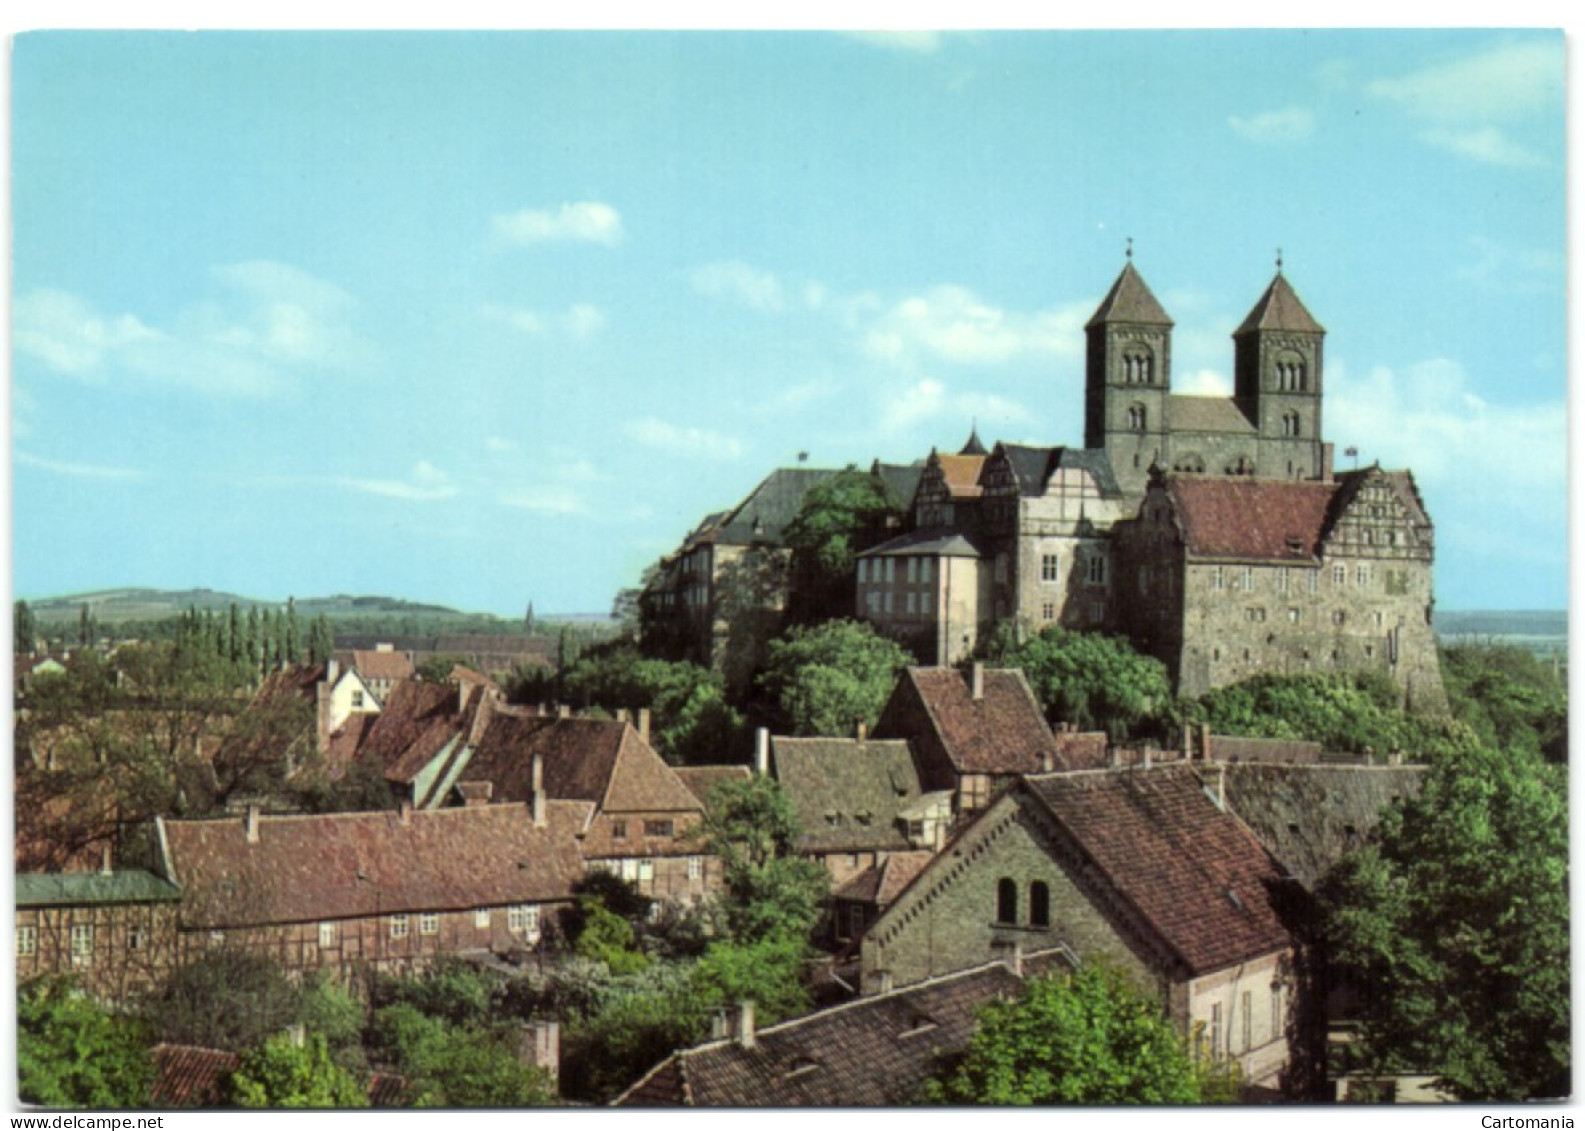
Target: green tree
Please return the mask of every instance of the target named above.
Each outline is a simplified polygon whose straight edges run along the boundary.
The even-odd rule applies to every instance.
[[[370,1044],[381,1060],[409,1079],[408,1099],[416,1106],[483,1107],[546,1106],[556,1101],[551,1083],[543,1071],[521,1064],[514,1049],[515,1029],[504,1027],[499,1029],[451,1024],[404,1001],[378,1009],[370,1026]]]
[[[1446,756],[1433,766],[1418,797],[1385,814],[1377,842],[1347,857],[1322,887],[1323,932],[1334,968],[1360,988],[1363,1028],[1357,1051],[1366,1070],[1434,1072],[1441,1085],[1461,1100],[1508,1101],[1564,1096],[1570,1088],[1568,845],[1566,790],[1562,773],[1532,753],[1476,749]]]
[[[14,634],[14,653],[21,655],[31,655],[35,649],[38,633],[35,618],[26,600],[16,600],[14,604],[13,626]]]
[[[586,707],[599,706],[608,710],[649,708],[652,715],[651,740],[657,751],[674,764],[722,761],[728,751],[739,746],[744,736],[742,717],[726,703],[722,676],[697,664],[645,658],[630,644],[592,650],[581,657],[563,674],[565,696]]]
[[[79,608],[78,629],[77,636],[79,645],[84,648],[91,647],[97,639],[97,625],[88,604],[83,602]]]
[[[299,1020],[299,994],[278,963],[270,958],[230,947],[208,951],[172,972],[161,989],[147,1002],[147,1014],[158,1039],[172,1043],[226,1049],[251,1049]]]
[[[310,622],[308,662],[312,664],[323,664],[333,656],[335,648],[334,633],[327,614],[319,613]]]
[[[445,683],[456,666],[467,666],[467,657],[456,653],[442,653],[428,658],[417,666],[416,675],[421,680],[432,683]]]
[[[302,656],[300,620],[296,609],[294,597],[289,597],[286,608],[283,631],[283,647],[282,658],[291,664],[301,663]]]
[[[701,832],[710,851],[722,859],[726,892],[726,909],[729,928],[735,941],[750,944],[780,935],[804,941],[812,930],[829,891],[829,873],[819,863],[795,855],[800,828],[791,803],[774,780],[758,777],[745,781],[724,781],[710,791]]]
[[[817,625],[796,627],[769,645],[767,665],[760,682],[784,730],[797,735],[850,735],[859,721],[873,727],[901,672],[912,662],[908,652],[864,623],[851,620],[834,620]]]
[[[1224,1085],[1202,1070],[1160,1007],[1116,969],[1088,964],[1074,973],[1031,979],[1015,1001],[995,1001],[984,1008],[965,1055],[927,1085],[925,1098],[936,1103],[1005,1105],[1070,1104],[1107,1105],[1152,1104],[1187,1104],[1229,1098]]]
[[[694,996],[706,1007],[726,1010],[743,1001],[753,1001],[756,1007],[756,1025],[769,1025],[807,1012],[813,1002],[804,977],[804,964],[810,950],[803,936],[787,933],[774,933],[748,944],[726,941],[712,942],[693,970],[692,980]]]
[[[811,488],[784,533],[783,543],[791,550],[789,616],[794,623],[807,623],[850,615],[854,607],[857,554],[884,539],[890,532],[888,520],[902,515],[905,509],[881,480],[851,466]]]
[[[636,934],[631,924],[606,906],[598,897],[585,895],[580,900],[583,924],[574,944],[574,952],[580,956],[604,963],[614,975],[634,973],[648,966],[649,960],[638,947]]]
[[[727,691],[734,702],[745,702],[766,661],[769,644],[783,631],[789,579],[789,555],[778,547],[755,546],[721,564],[715,580],[715,617],[725,625],[726,637],[719,664]],[[839,611],[843,614],[852,612],[850,608]]]
[[[40,979],[20,987],[17,1017],[17,1059],[20,1097],[24,1102],[52,1107],[123,1108],[147,1106],[155,1074],[145,1035],[138,1022],[107,1013],[66,979]]]
[[[1159,660],[1139,653],[1123,638],[1069,630],[1053,625],[1022,642],[1009,644],[1004,632],[993,652],[999,652],[998,662],[1004,666],[1021,668],[1051,721],[1071,722],[1082,729],[1105,729],[1115,738],[1124,738],[1134,731],[1158,729],[1171,705],[1171,690],[1165,666]]]
[[[1509,748],[1520,746],[1542,753],[1549,761],[1566,762],[1568,719],[1567,689],[1557,674],[1537,657],[1525,649],[1493,645],[1463,645],[1442,650],[1441,657],[1444,682],[1454,717],[1471,727],[1485,745]]]
[[[523,634],[530,636],[535,635],[536,627],[534,604],[531,599],[527,605],[523,623]]]
[[[369,1106],[367,1090],[353,1074],[333,1060],[323,1035],[310,1034],[304,1045],[297,1045],[289,1036],[279,1035],[268,1039],[260,1046],[244,1054],[238,1067],[230,1077],[227,1086],[232,1103],[245,1108],[356,1108]]]

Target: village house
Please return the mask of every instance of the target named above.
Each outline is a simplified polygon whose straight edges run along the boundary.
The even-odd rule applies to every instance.
[[[570,905],[584,872],[577,841],[590,816],[590,803],[548,800],[541,793],[531,803],[469,806],[455,809],[270,816],[251,808],[245,817],[204,820],[155,820],[157,874],[182,892],[177,910],[175,959],[182,962],[211,947],[235,946],[275,958],[288,970],[328,969],[344,974],[360,963],[383,969],[411,969],[441,956],[472,952],[510,955],[533,951],[562,909]]]
[[[1080,960],[1101,959],[1112,962],[1158,993],[1164,1010],[1203,1054],[1237,1062],[1247,1083],[1271,1086],[1290,1056],[1288,1032],[1296,941],[1281,917],[1294,882],[1186,763],[1149,767],[1036,775],[1023,778],[963,827],[866,932],[862,946],[862,990],[869,994],[914,983],[1016,951],[1064,946]]]
[[[966,673],[950,668],[909,667],[904,672],[877,721],[874,738],[908,740],[914,755],[921,789],[926,792],[951,791],[955,814],[969,814],[985,807],[996,792],[1018,776],[1068,768],[1037,701],[1021,670],[992,668],[975,662]]]
[[[121,1001],[156,984],[174,958],[179,888],[161,877],[140,869],[111,869],[108,847],[100,871],[44,874],[20,874],[15,877],[17,982],[43,975],[71,975],[97,995]]]
[[[416,669],[412,653],[397,649],[390,642],[378,642],[373,649],[358,649],[338,650],[333,657],[342,667],[358,673],[366,686],[382,702],[397,683],[414,678]]]
[[[904,1106],[920,1103],[923,1086],[949,1058],[965,1051],[976,1029],[979,1013],[991,1001],[1016,997],[1027,978],[1073,968],[1072,955],[1058,949],[973,966],[760,1029],[756,1028],[752,1003],[745,1003],[722,1024],[723,1036],[702,1045],[672,1053],[614,1101],[615,1106],[783,1107]]]

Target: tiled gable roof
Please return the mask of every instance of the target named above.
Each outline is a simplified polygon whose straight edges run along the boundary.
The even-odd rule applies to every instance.
[[[979,498],[983,490],[979,480],[981,471],[987,457],[982,455],[939,455],[934,457],[940,466],[942,477],[953,499]]]
[[[1107,323],[1130,323],[1171,326],[1172,321],[1129,260],[1100,305],[1086,324],[1086,330]]]
[[[907,741],[826,738],[793,738],[776,736],[771,739],[774,775],[797,813],[802,830],[799,845],[802,851],[903,850],[910,846],[897,821],[898,812],[922,795],[918,775]]]
[[[673,772],[677,777],[702,804],[707,802],[711,789],[722,781],[750,781],[753,775],[750,768],[745,765],[704,765],[696,766],[673,767]]]
[[[1104,451],[1066,447],[1034,447],[999,442],[997,448],[1005,457],[1013,473],[1021,495],[1032,497],[1043,495],[1053,474],[1060,469],[1076,469],[1088,472],[1103,495],[1114,496],[1120,493],[1111,464]]]
[[[699,811],[699,802],[659,755],[630,725],[623,724],[624,728],[616,766],[602,808],[609,813],[652,811]]]
[[[258,817],[258,841],[249,843],[244,818],[163,822],[174,882],[182,888],[181,920],[188,928],[212,928],[337,919],[397,912],[433,911],[569,899],[582,870],[576,838],[590,810],[584,803],[548,802],[545,827],[535,827],[528,806],[511,804],[427,811],[346,813],[306,816]]]
[[[1325,333],[1324,329],[1312,316],[1283,275],[1279,272],[1235,332],[1239,335],[1259,330],[1274,330],[1307,333]]]
[[[1326,483],[1251,479],[1246,478],[1173,476],[1167,479],[1167,490],[1173,502],[1189,555],[1210,558],[1261,559],[1310,564],[1320,552],[1335,485]]]
[[[1193,975],[1201,975],[1293,944],[1272,903],[1288,878],[1245,825],[1215,804],[1191,768],[1179,764],[1151,769],[1043,775],[1027,778],[1025,788],[1039,800],[1090,862],[1090,873],[1101,878],[1181,960]]]
[[[379,716],[371,712],[354,712],[348,716],[341,726],[330,737],[325,753],[326,769],[331,778],[339,778],[350,764],[357,759],[362,745]]]
[[[1215,433],[1254,436],[1258,429],[1231,398],[1201,395],[1171,394],[1167,401],[1167,417],[1173,432]]]
[[[918,1102],[920,1088],[945,1058],[964,1050],[975,1030],[979,1012],[991,999],[1015,997],[1024,981],[999,962],[940,977],[888,993],[867,997],[757,1031],[754,1048],[745,1048],[735,1040],[720,1040],[672,1055],[614,1102],[623,1106],[695,1105],[702,1106],[900,1106]],[[1054,954],[1026,959],[1026,970],[1032,974],[1052,969],[1060,959]]]
[[[337,652],[337,658],[356,670],[366,680],[401,680],[413,678],[416,670],[411,657],[407,652],[398,650],[359,650]]]
[[[923,555],[939,557],[980,558],[987,556],[978,538],[973,535],[944,527],[932,527],[910,532],[891,539],[858,554],[859,558],[900,555]]]
[[[408,782],[452,740],[459,735],[461,724],[458,689],[452,685],[404,679],[393,686],[375,720],[368,728],[359,746],[357,757],[380,765],[389,781]]]
[[[909,684],[925,706],[943,747],[959,773],[1007,774],[1037,773],[1049,767],[1063,768],[1060,754],[1040,707],[1019,669],[983,669],[983,699],[973,700],[968,676],[954,669],[910,667],[894,694],[905,694],[904,684]]]
[[[1348,852],[1372,838],[1386,809],[1401,800],[1418,796],[1428,769],[1423,766],[1382,767],[1372,766],[1284,765],[1242,763],[1203,767],[1206,775],[1224,774],[1223,786],[1229,807],[1255,834],[1264,846],[1306,887],[1312,888]]]
[[[219,1107],[225,1103],[222,1087],[226,1078],[240,1065],[240,1056],[229,1051],[192,1046],[159,1043],[150,1050],[156,1073],[150,1096],[151,1106],[157,1108]],[[370,1074],[367,1084],[371,1107],[392,1107],[401,1105],[406,1101],[407,1081],[401,1076],[376,1072]]]
[[[833,898],[874,904],[880,908],[890,904],[934,858],[934,854],[926,850],[889,852],[879,863],[868,867],[832,893]]]
[[[326,670],[323,664],[291,665],[271,671],[261,682],[254,698],[254,706],[270,702],[278,697],[289,696],[299,696],[313,701],[316,696],[316,686],[325,679]]]

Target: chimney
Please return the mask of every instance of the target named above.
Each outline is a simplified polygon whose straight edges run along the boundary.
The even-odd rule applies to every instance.
[[[1225,775],[1225,766],[1218,764],[1217,787],[1217,796],[1216,800],[1218,808],[1224,811],[1226,810]]]
[[[551,1019],[531,1021],[523,1024],[521,1029],[519,1057],[522,1064],[548,1072],[553,1084],[559,1082],[559,1022]]]
[[[984,666],[982,662],[976,660],[971,667],[971,697],[973,701],[978,702],[983,701],[984,695]]]
[[[571,709],[570,705],[564,704],[558,704],[556,708],[556,714],[558,719],[566,719],[571,717]]]
[[[1202,723],[1200,730],[1201,758],[1206,761],[1216,761],[1211,734],[1211,728],[1209,723]]]
[[[1151,755],[1152,747],[1147,743],[1141,747],[1142,761],[1143,768],[1147,770],[1151,768],[1152,760]]]
[[[1321,473],[1320,478],[1322,482],[1329,483],[1333,481],[1334,475],[1334,447],[1332,442],[1324,442],[1321,446]]]
[[[246,841],[251,844],[259,842],[259,827],[260,813],[258,805],[248,805],[245,820]]]
[[[619,723],[625,724],[629,722],[630,715],[628,708],[617,708],[615,712],[615,720]]]
[[[113,873],[112,860],[112,847],[108,844],[104,844],[101,849],[101,858],[100,873],[103,875],[109,875]]]
[[[858,743],[862,745],[867,741],[868,731],[867,722],[861,719],[857,722],[856,729],[856,738]]]
[[[724,1040],[730,1035],[730,1027],[727,1012],[722,1009],[714,1012],[711,1019],[711,1040]]]
[[[333,686],[336,682],[340,673],[340,666],[338,660],[331,658],[326,661],[326,670],[324,682]]]
[[[738,1003],[736,1040],[740,1047],[750,1051],[757,1046],[757,1036],[755,1022],[755,1005],[752,999],[745,999]]]
[[[1048,748],[1041,752],[1041,769],[1043,773],[1049,773],[1053,772],[1054,766],[1054,760],[1051,750]]]
[[[543,764],[542,755],[536,751],[533,756],[531,766],[531,797],[530,802],[534,827],[544,827],[546,823],[546,799],[543,784]]]
[[[404,798],[401,802],[400,807],[400,820],[401,824],[406,825],[410,824],[413,808],[412,800]]]
[[[762,727],[756,729],[755,736],[755,757],[754,766],[756,775],[762,777],[769,777],[770,745],[770,733],[768,728]]]
[[[651,712],[649,707],[643,707],[637,711],[637,728],[640,736],[646,743],[650,740],[651,722]]]

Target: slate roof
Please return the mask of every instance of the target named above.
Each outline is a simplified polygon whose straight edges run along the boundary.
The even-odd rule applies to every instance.
[[[699,811],[700,801],[630,724],[618,721],[538,716],[496,707],[478,739],[464,775],[469,781],[491,781],[495,801],[528,801],[531,791],[533,754],[542,756],[542,783],[550,799],[591,801],[603,812]]]
[[[1039,705],[1021,670],[989,668],[983,669],[983,699],[973,700],[968,675],[951,668],[909,667],[893,695],[905,693],[903,684],[910,684],[923,703],[942,745],[959,773],[1006,774],[1037,773],[1050,766],[1063,769],[1060,753]]]
[[[1243,435],[1255,435],[1258,429],[1230,398],[1199,395],[1173,394],[1167,398],[1167,418],[1173,432],[1213,433]]]
[[[897,822],[898,812],[921,796],[920,781],[906,740],[866,740],[831,738],[771,737],[773,773],[797,813],[802,830],[798,848],[804,852],[822,852],[907,849],[910,844]]]
[[[1378,766],[1285,765],[1240,763],[1202,767],[1201,773],[1214,782],[1214,774],[1222,772],[1228,805],[1275,857],[1305,886],[1312,889],[1343,854],[1373,838],[1384,812],[1397,801],[1418,796],[1428,769],[1423,766],[1382,767]]]
[[[1081,849],[1089,865],[1084,870],[1114,891],[1196,976],[1293,945],[1272,904],[1288,877],[1247,827],[1232,814],[1219,809],[1191,768],[1181,764],[1153,768],[1043,775],[1027,778],[1025,785]]]
[[[755,1047],[747,1050],[734,1040],[719,1040],[672,1054],[614,1102],[617,1106],[899,1106],[917,1102],[920,1088],[942,1059],[962,1051],[974,1033],[979,1011],[992,999],[1015,997],[1024,982],[999,961],[936,978],[888,993],[863,998],[757,1031]],[[1026,973],[1051,971],[1064,961],[1056,951],[1025,958]]]
[[[969,456],[986,456],[988,453],[977,433],[977,427],[973,427],[967,441],[957,454]]]
[[[879,863],[868,867],[832,893],[834,899],[870,903],[883,908],[895,900],[897,896],[934,859],[934,854],[926,850],[889,852]]]
[[[145,870],[119,870],[111,872],[27,873],[15,875],[15,902],[17,907],[70,906],[164,902],[181,900],[181,891],[175,885]]]
[[[1171,326],[1172,322],[1130,260],[1125,266],[1100,305],[1086,324],[1086,329],[1107,323],[1132,323]]]
[[[723,545],[749,545],[766,542],[779,545],[785,527],[798,513],[809,490],[817,484],[838,474],[837,470],[797,467],[775,469],[711,531],[710,540]]]
[[[981,558],[986,554],[975,536],[948,528],[931,527],[900,535],[860,553],[856,557],[907,555],[926,555],[942,557]]]
[[[1112,496],[1121,494],[1111,465],[1103,449],[1082,449],[1066,447],[1033,447],[999,442],[997,447],[1006,457],[1013,471],[1021,494],[1025,496],[1043,495],[1052,476],[1058,469],[1079,469],[1090,473],[1103,495]]]
[[[1335,484],[1226,477],[1170,476],[1165,487],[1173,502],[1189,555],[1206,558],[1262,559],[1312,565],[1320,553]]]
[[[871,473],[881,480],[904,508],[911,508],[916,491],[924,470],[923,460],[906,465],[887,464],[877,460],[872,464]]]
[[[527,805],[505,804],[453,809],[258,817],[258,841],[248,843],[244,818],[162,822],[173,881],[182,888],[181,921],[187,928],[212,928],[339,919],[397,912],[434,911],[569,899],[583,871],[576,838],[590,813],[587,804],[551,801],[546,806],[546,826],[536,829]]]
[[[698,766],[673,767],[673,772],[676,776],[702,804],[707,802],[710,790],[722,781],[750,781],[753,775],[751,769],[745,765],[706,765]]]
[[[1239,335],[1259,330],[1275,330],[1306,333],[1325,333],[1324,329],[1311,315],[1285,277],[1279,272],[1235,332]]]

